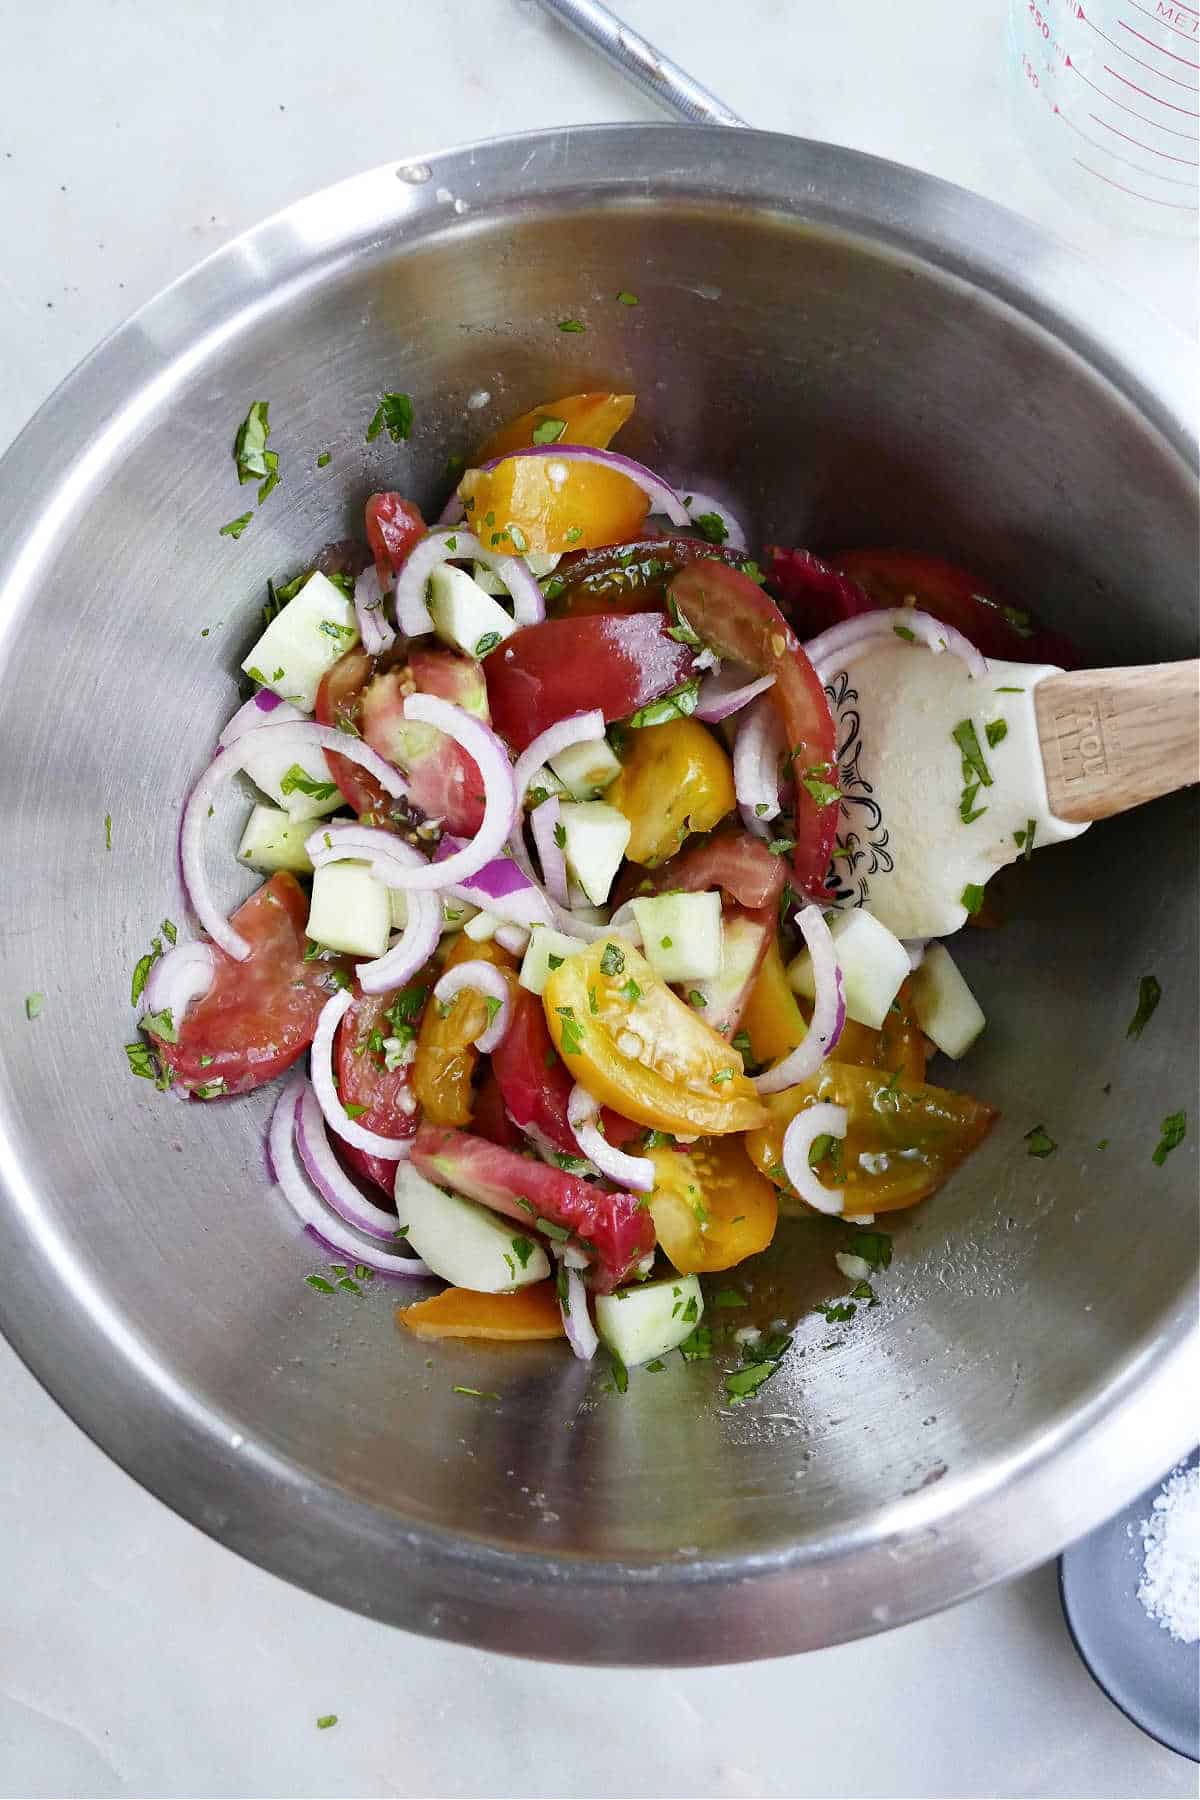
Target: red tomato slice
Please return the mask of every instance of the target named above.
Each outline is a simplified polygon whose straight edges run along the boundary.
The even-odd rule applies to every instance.
[[[319,684],[314,707],[316,721],[322,725],[351,730],[351,735],[361,735],[362,696],[374,670],[374,659],[358,648],[344,654],[328,671]],[[343,796],[356,813],[386,813],[389,798],[373,776],[356,764],[332,752],[326,752],[326,759],[332,776]]]
[[[488,717],[487,689],[479,663],[448,650],[412,649],[407,667],[392,668],[375,676],[363,694],[361,705],[362,732],[366,743],[403,770],[408,780],[408,800],[428,818],[442,819],[454,835],[473,836],[482,823],[485,801],[477,765],[455,741],[433,727],[406,721],[403,710],[405,698],[415,690],[437,696],[486,721]]]
[[[393,997],[359,995],[342,1020],[335,1040],[335,1056],[340,1096],[345,1106],[362,1106],[366,1110],[355,1118],[363,1127],[386,1137],[408,1138],[417,1129],[417,1108],[411,1092],[407,1067],[388,1072],[381,1052],[370,1045],[376,1031],[383,1039],[392,1035],[392,1027],[385,1015]],[[394,1189],[395,1162],[358,1151],[350,1160],[352,1166],[390,1194]],[[339,1145],[339,1151],[354,1147]]]
[[[742,830],[720,831],[694,844],[651,872],[629,865],[623,873],[615,898],[617,905],[640,894],[674,890],[696,893],[719,888],[728,900],[751,911],[778,906],[787,873],[782,857],[773,855],[761,840]]]
[[[572,714],[599,708],[607,722],[624,718],[683,682],[690,673],[694,651],[668,637],[666,619],[660,614],[626,615],[598,615],[557,619],[520,628],[484,661],[494,726],[517,753],[551,725]]]
[[[746,561],[746,553],[730,551],[695,538],[645,536],[625,543],[597,549],[567,553],[559,563],[553,589],[555,614],[575,616],[598,612],[625,613],[663,610],[667,582],[678,569],[694,561],[717,560],[738,567]]]
[[[178,1027],[178,1043],[155,1042],[161,1057],[182,1084],[192,1089],[223,1081],[225,1094],[244,1093],[274,1079],[302,1055],[312,1041],[320,1012],[334,990],[333,965],[325,960],[304,961],[308,900],[293,875],[283,872],[275,874],[233,914],[232,924],[251,945],[250,957],[240,963],[215,946],[216,974],[211,990],[191,1007]]]
[[[534,1159],[497,1146],[473,1134],[423,1123],[412,1142],[411,1165],[428,1179],[494,1209],[536,1231],[540,1220],[566,1231],[594,1252],[593,1285],[604,1291],[619,1284],[632,1265],[655,1246],[653,1219],[638,1199],[630,1194],[616,1193]]]
[[[524,1147],[522,1135],[507,1114],[502,1091],[494,1073],[490,1069],[476,1091],[470,1120],[475,1134],[502,1148],[519,1151]]]
[[[783,612],[801,639],[806,640],[845,620],[876,609],[877,605],[857,582],[827,564],[805,549],[768,546],[765,552],[768,580],[778,596]]]
[[[576,1157],[580,1151],[566,1113],[574,1081],[553,1046],[540,1000],[526,989],[517,987],[513,996],[511,1022],[504,1038],[492,1054],[492,1072],[501,1093],[505,1113],[521,1130],[539,1133],[558,1151]],[[643,1128],[605,1107],[601,1118],[608,1141],[618,1147],[640,1134]],[[476,1129],[482,1131],[477,1108],[472,1118]],[[488,1130],[481,1134],[500,1141]]]
[[[425,534],[427,528],[419,509],[396,492],[380,492],[371,496],[366,503],[365,514],[366,532],[382,587],[390,588],[414,546]]]
[[[716,651],[761,673],[775,675],[775,684],[767,696],[780,721],[794,776],[794,879],[799,890],[818,899],[829,897],[826,884],[838,813],[838,801],[819,805],[802,781],[810,771],[821,780],[836,781],[836,730],[830,707],[819,678],[778,607],[747,575],[720,562],[692,563],[673,578],[668,592],[699,636]]]

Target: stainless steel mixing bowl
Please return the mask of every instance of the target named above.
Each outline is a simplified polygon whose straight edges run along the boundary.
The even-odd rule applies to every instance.
[[[390,1292],[323,1297],[302,1279],[321,1262],[265,1179],[261,1139],[271,1097],[183,1107],[127,1073],[128,971],[165,914],[181,915],[174,854],[179,804],[236,700],[235,666],[252,638],[266,582],[358,523],[365,494],[391,485],[438,505],[446,458],[539,397],[610,384],[640,395],[627,447],[657,467],[739,493],[763,539],[829,544],[892,540],[960,555],[1080,639],[1096,662],[1179,657],[1193,650],[1197,493],[1181,405],[1191,386],[1167,333],[1025,224],[960,190],[841,149],[752,133],[618,126],[513,139],[373,172],[302,202],[224,249],[146,307],[58,391],[0,465],[2,899],[3,1088],[0,1318],[18,1352],[86,1431],[150,1490],[228,1546],[326,1597],[416,1630],[533,1655],[678,1664],[760,1656],[838,1641],[940,1607],[1052,1553],[1144,1487],[1195,1435],[1196,1238],[1194,1137],[1160,1169],[1150,1162],[1162,1115],[1191,1102],[1195,1071],[1194,814],[1181,797],[1038,856],[1015,888],[1005,929],[967,933],[962,953],[991,1029],[952,1081],[999,1103],[1005,1116],[986,1146],[933,1202],[898,1218],[880,1307],[835,1330],[808,1309],[839,1290],[829,1221],[786,1225],[755,1276],[759,1307],[798,1323],[788,1364],[752,1405],[726,1411],[713,1364],[634,1374],[623,1398],[556,1346],[430,1348],[393,1329]],[[237,543],[217,528],[244,508],[229,449],[249,400],[268,397],[284,481]],[[412,442],[363,441],[379,392],[414,395]],[[1140,975],[1156,972],[1166,996],[1141,1042],[1124,1038]],[[1047,1161],[1028,1156],[1022,1135],[1041,1122],[1060,1146]],[[455,1384],[498,1392],[499,1403],[455,1394]]]

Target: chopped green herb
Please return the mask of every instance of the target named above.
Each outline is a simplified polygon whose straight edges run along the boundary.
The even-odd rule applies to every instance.
[[[973,721],[964,718],[952,731],[952,738],[962,754],[964,784],[974,777],[986,788],[992,785],[992,778],[981,749]]]
[[[741,1028],[733,1037],[731,1041],[732,1047],[738,1050],[745,1059],[753,1060],[753,1054],[752,1043],[748,1031]]]
[[[668,595],[668,604],[673,623],[666,634],[671,638],[690,647],[698,649],[703,648],[703,642],[679,607],[675,597]]]
[[[662,1147],[672,1147],[675,1143],[675,1139],[671,1133],[652,1128],[645,1133],[643,1147],[647,1150]]]
[[[106,814],[104,823],[105,825],[105,843],[106,851],[111,851],[112,847],[112,814]]]
[[[560,822],[555,824],[553,833],[554,843],[560,849],[565,847],[566,843],[566,830],[563,824]]]
[[[44,995],[40,992],[34,992],[27,995],[24,1002],[26,1018],[31,1021],[39,1017],[43,1009]]]
[[[986,722],[985,727],[985,735],[988,746],[993,748],[1007,737],[1008,731],[1007,721],[1001,718]]]
[[[364,1104],[349,1102],[345,1102],[343,1109],[346,1115],[349,1119],[354,1120],[364,1115],[368,1109]]]
[[[888,1269],[892,1260],[892,1239],[888,1233],[877,1231],[857,1231],[850,1240],[847,1248],[849,1253],[859,1257],[873,1269]]]
[[[318,1717],[316,1721],[316,1725],[319,1730],[325,1730],[336,1726],[338,1722],[338,1716],[335,1714],[326,1714]]]
[[[607,942],[601,955],[600,968],[602,973],[607,976],[614,976],[624,972],[625,964],[625,956],[617,944]]]
[[[564,1055],[578,1055],[582,1052],[583,1029],[576,1020],[571,1007],[557,1007],[556,1012],[563,1020],[561,1035],[561,1050]]]
[[[450,481],[456,483],[463,473],[466,465],[464,456],[457,454],[452,454],[447,457],[445,468],[445,478]]]
[[[223,1078],[219,1078],[213,1081],[198,1085],[192,1089],[193,1096],[200,1100],[205,1101],[222,1096],[226,1093],[226,1084]]]
[[[160,929],[167,940],[173,947],[177,941],[177,929],[172,921],[168,917],[161,922]]]
[[[309,1274],[304,1278],[307,1285],[319,1292],[327,1294],[335,1293],[335,1287],[322,1276],[315,1274]]]
[[[700,683],[699,677],[694,677],[675,689],[635,712],[626,722],[629,728],[644,728],[663,724],[675,719],[690,716],[695,710],[698,703]]]
[[[1184,1140],[1186,1133],[1186,1113],[1181,1110],[1164,1118],[1160,1130],[1160,1140],[1152,1156],[1152,1160],[1156,1166],[1163,1166],[1167,1156],[1173,1150]]]
[[[1041,1159],[1045,1159],[1054,1153],[1058,1147],[1056,1142],[1046,1132],[1043,1126],[1039,1124],[1024,1135],[1028,1148],[1028,1154]]]
[[[478,659],[485,657],[502,641],[501,634],[493,630],[482,635],[475,644],[473,654]]]
[[[487,1020],[489,1025],[493,1022],[500,1011],[504,1003],[501,999],[494,995],[484,995]]]
[[[343,625],[331,620],[321,620],[317,627],[318,631],[334,639],[342,648],[351,640],[355,639],[358,635],[356,626]],[[282,671],[274,678],[278,679]]]
[[[591,984],[588,989],[589,1005],[590,1012],[594,1015],[599,1014],[599,1006],[597,989],[595,985]]]
[[[826,765],[819,765],[808,770],[801,778],[801,783],[817,805],[822,807],[833,803],[842,797],[840,789],[834,784],[825,779],[823,772]]]
[[[743,1308],[747,1306],[748,1302],[744,1295],[737,1290],[730,1288],[725,1288],[718,1291],[714,1297],[713,1303],[717,1308],[726,1309]]]
[[[711,1328],[698,1324],[690,1335],[678,1346],[681,1355],[685,1361],[711,1360],[713,1344]]]
[[[851,1290],[849,1298],[856,1301],[867,1300],[869,1307],[876,1307],[881,1304],[870,1284],[865,1280],[859,1280]]]
[[[620,994],[633,1005],[642,998],[642,991],[635,979],[631,978],[619,990]]]
[[[980,784],[976,782],[964,787],[960,800],[960,820],[968,825],[988,811],[987,807],[975,807],[974,803],[980,791]]]
[[[628,306],[634,306],[639,304],[638,296],[627,290],[621,290],[615,295],[616,300],[621,304]]]
[[[564,961],[564,957],[553,953],[547,953],[547,965],[550,971],[554,971],[561,967]]]
[[[259,486],[257,496],[257,505],[261,507],[265,500],[279,483],[280,479],[278,471],[278,455],[268,450],[265,454],[265,459],[268,465],[268,472],[266,477]]]
[[[724,544],[729,535],[727,524],[722,515],[714,510],[697,515],[693,515],[692,522],[706,542],[716,545]]]
[[[240,484],[262,479],[268,475],[271,466],[266,459],[271,453],[267,452],[266,445],[270,432],[268,416],[269,402],[256,400],[251,406],[245,418],[238,428],[233,448],[233,454]]]
[[[548,445],[562,440],[567,428],[566,421],[560,418],[546,416],[539,419],[535,425],[531,435],[532,443],[536,445]]]
[[[1029,818],[1026,823],[1026,827],[1017,829],[1013,834],[1014,841],[1019,848],[1023,848],[1023,857],[1025,861],[1029,861],[1032,853],[1037,823],[1035,818]]]
[[[1152,974],[1141,977],[1139,984],[1139,995],[1137,1007],[1126,1031],[1127,1038],[1139,1038],[1160,1002],[1162,990],[1156,977]]]
[[[719,1085],[730,1081],[733,1077],[736,1071],[731,1067],[714,1072],[711,1079],[713,1085]]]
[[[691,989],[688,996],[690,1005],[694,1008],[704,1008],[708,1005],[704,995],[699,989]]]
[[[967,884],[964,888],[960,897],[960,902],[969,914],[973,915],[979,912],[982,907],[984,899],[984,888],[977,884]]]
[[[159,1063],[153,1053],[145,1043],[140,1040],[125,1045],[125,1051],[131,1072],[138,1077],[153,1080],[158,1080],[160,1073]]]
[[[997,693],[1023,693],[1026,691],[1023,687],[1011,686],[998,686],[994,691]]]
[[[208,1067],[215,1061],[215,1057],[211,1054],[200,1055],[199,1062],[199,1067]]]
[[[1099,1150],[1104,1150],[1108,1148],[1110,1140],[1106,1137],[1098,1140],[1096,1147]]]
[[[535,1246],[531,1240],[523,1236],[519,1236],[511,1239],[511,1247],[522,1269],[526,1268],[534,1252]]]
[[[699,1309],[696,1297],[693,1293],[682,1310],[681,1317],[684,1323],[694,1323],[699,1318]]]
[[[661,1358],[656,1358],[644,1365],[645,1371],[649,1373],[663,1372],[666,1368],[666,1364]]]
[[[451,1389],[454,1393],[466,1396],[499,1401],[501,1397],[498,1393],[490,1391],[480,1390],[476,1388],[462,1385],[456,1385]]]
[[[910,643],[916,642],[916,634],[910,628],[900,625],[894,625],[893,628],[895,635]]]
[[[617,1393],[626,1394],[628,1387],[628,1371],[621,1358],[614,1352],[610,1352],[613,1382]]]
[[[1004,617],[1019,635],[1026,638],[1033,635],[1033,630],[1030,613],[1008,605],[1002,605],[1000,609]]]
[[[366,442],[373,442],[385,429],[393,442],[397,443],[410,437],[413,420],[413,402],[407,394],[385,391],[367,429]]]
[[[140,958],[135,966],[131,981],[131,1005],[137,1006],[151,970],[154,964],[163,953],[161,939],[155,938],[152,942],[151,950]]]
[[[319,454],[316,460],[316,465],[318,469],[326,468],[332,460],[332,453],[327,450]]]
[[[558,321],[558,330],[565,333],[584,333],[585,327],[579,320],[571,318]]]
[[[239,538],[252,520],[253,512],[247,512],[219,527],[219,535],[227,536],[235,540]]]
[[[178,1033],[174,1023],[173,1014],[171,1007],[165,1007],[158,1011],[145,1013],[139,1021],[139,1029],[166,1042],[174,1044],[178,1042]]]
[[[554,1162],[566,1172],[574,1174],[587,1174],[589,1166],[587,1159],[579,1155],[563,1153],[554,1153]]]
[[[766,846],[770,853],[777,856],[782,856],[788,854],[795,848],[797,840],[793,837],[780,837],[769,841]]]
[[[301,765],[293,763],[280,780],[280,790],[283,795],[299,792],[322,801],[332,798],[338,790],[334,783],[313,778]]]

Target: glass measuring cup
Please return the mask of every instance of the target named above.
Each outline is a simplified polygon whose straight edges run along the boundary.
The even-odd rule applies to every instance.
[[[1200,103],[1200,4],[1186,5],[1183,0],[1010,0],[1009,29],[1015,109],[1029,150],[1045,174],[1071,198],[1125,230],[1184,236],[1197,233]]]

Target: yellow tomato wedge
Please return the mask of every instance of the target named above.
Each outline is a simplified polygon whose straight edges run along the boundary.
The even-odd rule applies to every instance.
[[[750,1039],[750,1058],[755,1063],[773,1063],[781,1059],[802,1042],[807,1032],[806,1024],[789,983],[777,939],[773,940],[761,966],[741,1020],[741,1025]]]
[[[807,1211],[789,1189],[781,1162],[783,1136],[788,1124],[802,1108],[822,1100],[846,1107],[848,1115],[847,1137],[816,1166],[819,1178],[827,1186],[845,1188],[844,1212],[851,1215],[903,1209],[927,1197],[986,1135],[998,1116],[995,1109],[975,1099],[920,1082],[898,1080],[884,1071],[830,1060],[808,1081],[766,1099],[771,1121],[748,1135],[745,1148],[755,1165],[781,1188],[785,1211]]]
[[[648,497],[628,476],[607,467],[557,458],[552,448],[544,455],[508,458],[489,470],[469,469],[457,488],[466,509],[467,524],[485,546],[504,552],[558,553],[618,543],[638,534],[649,509]]]
[[[663,983],[646,959],[616,934],[568,957],[549,975],[542,1000],[553,1042],[572,1076],[603,1104],[648,1127],[686,1135],[726,1135],[766,1124],[767,1112],[745,1075],[740,1054],[708,1026]]]
[[[480,1055],[473,1042],[487,1026],[489,1013],[484,994],[465,988],[452,1000],[445,1015],[436,1003],[427,1002],[421,1019],[411,1071],[411,1087],[425,1117],[434,1124],[461,1127],[471,1122],[474,1096],[473,1078]],[[515,959],[491,940],[476,942],[461,933],[454,938],[443,967],[449,968],[465,961],[484,960],[512,973]]]
[[[426,1300],[396,1310],[396,1322],[422,1339],[460,1338],[520,1341],[553,1339],[565,1335],[553,1280],[546,1280],[509,1293],[487,1293],[451,1287]]]
[[[655,1166],[655,1187],[648,1200],[659,1244],[679,1273],[699,1273],[727,1269],[766,1248],[774,1234],[778,1216],[778,1200],[772,1184],[753,1167],[741,1143],[735,1138],[716,1138],[677,1149],[658,1147],[648,1153]]]
[[[636,395],[594,392],[571,395],[545,402],[520,415],[496,431],[479,450],[477,461],[481,463],[505,456],[516,449],[539,444],[551,445],[558,442],[604,449],[632,414],[636,403]]]
[[[731,762],[716,738],[698,720],[682,718],[630,732],[621,773],[605,793],[604,799],[623,813],[633,827],[626,854],[635,863],[653,867],[674,854],[689,833],[710,831],[737,805]]]
[[[923,1082],[926,1070],[926,1041],[912,1011],[911,977],[901,987],[881,1029],[876,1031],[847,1019],[841,1038],[832,1053],[835,1060],[884,1070],[891,1074],[898,1071],[905,1082]]]

